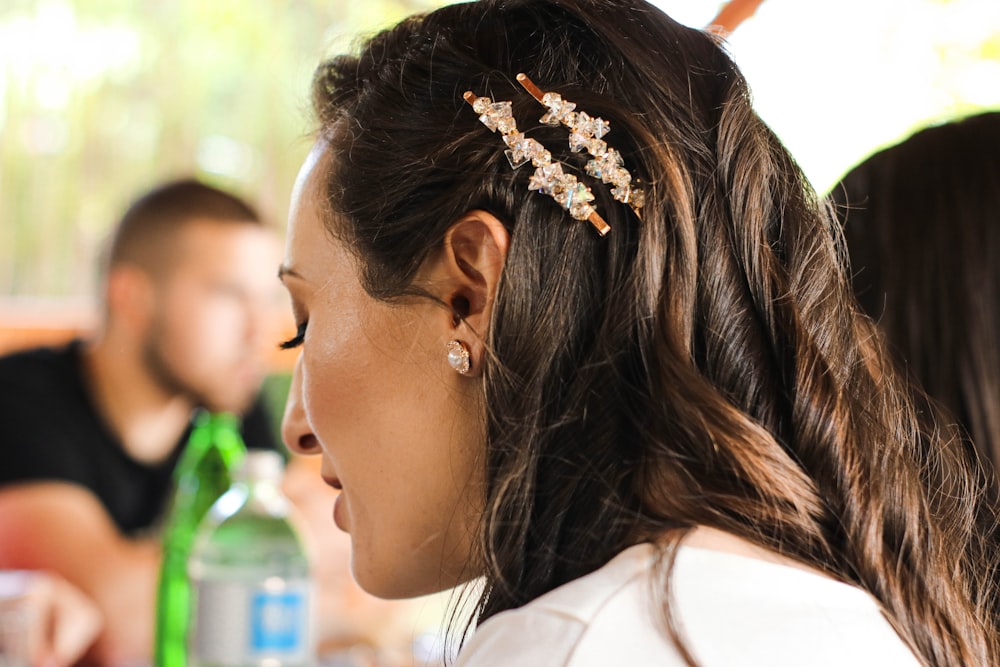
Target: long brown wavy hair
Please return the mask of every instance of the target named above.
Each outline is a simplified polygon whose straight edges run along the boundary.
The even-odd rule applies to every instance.
[[[486,209],[507,225],[511,242],[486,339],[483,384],[487,409],[486,494],[478,558],[486,583],[477,608],[480,622],[594,570],[630,544],[656,540],[667,564],[685,531],[700,525],[722,529],[862,588],[878,599],[901,638],[930,666],[997,664],[996,603],[979,484],[960,442],[915,412],[872,324],[854,305],[838,225],[812,192],[791,156],[753,111],[746,82],[714,37],[678,24],[642,0],[486,0],[415,16],[365,42],[358,55],[335,57],[316,70],[313,106],[335,157],[327,182],[330,231],[356,249],[367,291],[384,300],[415,292],[414,274],[454,221],[470,209]],[[532,169],[511,170],[498,136],[487,131],[461,98],[465,90],[512,102],[517,123],[592,187],[597,208],[613,229],[605,239],[526,186]],[[586,157],[567,150],[565,130],[538,125],[542,109],[514,80],[519,71],[613,125],[607,138],[648,192],[641,220],[582,172]]]
[[[851,170],[833,190],[852,261],[852,281],[859,303],[880,325],[904,369],[957,418],[994,468],[1000,469],[1000,221],[1000,111],[978,115],[920,131],[899,144],[876,153]]]

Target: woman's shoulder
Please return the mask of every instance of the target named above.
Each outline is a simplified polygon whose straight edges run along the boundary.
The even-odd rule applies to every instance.
[[[715,665],[850,665],[857,667],[889,665],[915,667],[920,664],[886,619],[877,600],[863,590],[729,536],[734,541],[734,549],[693,541],[679,549],[671,582],[671,594],[680,631],[697,658],[707,667]]]
[[[656,655],[656,665],[667,667],[682,665],[675,650],[660,633],[647,631],[654,628],[642,604],[637,603],[636,593],[647,588],[642,582],[647,582],[655,556],[652,545],[642,544],[627,549],[596,571],[553,590],[522,607],[498,614],[478,628],[460,654],[457,667],[471,667],[507,665],[522,667],[550,667],[598,664],[642,664],[640,656]],[[648,642],[652,642],[656,650],[651,652]],[[609,630],[615,635],[605,637]]]
[[[678,549],[669,589],[672,617],[685,646],[702,665],[817,665],[854,662],[856,667],[864,665],[918,665],[917,661],[885,620],[875,600],[866,592],[756,550],[737,538],[723,535],[722,539],[692,540]],[[497,615],[478,629],[459,658],[460,667],[484,665],[563,665],[567,667],[614,664],[685,665],[666,632],[662,613],[665,587],[657,575],[657,552],[646,543],[626,549],[599,570],[556,589],[521,608]]]

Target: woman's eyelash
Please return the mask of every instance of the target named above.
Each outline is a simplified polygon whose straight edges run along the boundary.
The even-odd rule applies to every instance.
[[[285,350],[297,348],[303,344],[308,321],[304,321],[297,325],[297,331],[295,337],[280,343],[278,348]]]

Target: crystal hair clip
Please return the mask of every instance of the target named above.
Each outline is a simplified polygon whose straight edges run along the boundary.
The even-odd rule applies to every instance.
[[[570,130],[569,145],[573,152],[587,151],[593,158],[585,165],[585,170],[590,176],[601,179],[605,184],[612,185],[611,194],[617,201],[629,205],[638,217],[646,199],[643,189],[633,186],[630,172],[624,168],[624,162],[620,154],[601,139],[610,131],[610,123],[598,117],[592,117],[583,111],[575,112],[576,104],[563,99],[558,93],[541,91],[524,73],[518,73],[515,79],[539,102],[549,110],[540,120],[543,124],[555,126],[562,124]]]
[[[479,120],[493,132],[499,131],[508,149],[505,153],[512,167],[516,169],[530,161],[536,169],[529,182],[529,189],[550,196],[577,220],[589,220],[601,236],[607,235],[611,228],[590,204],[594,199],[592,192],[573,175],[564,173],[560,162],[552,160],[551,153],[537,141],[519,132],[512,114],[510,101],[495,102],[487,97],[478,97],[469,90],[463,97],[479,115]],[[624,168],[621,155],[601,139],[610,129],[610,124],[599,118],[592,118],[584,112],[574,112],[575,106],[554,93],[544,93],[522,72],[516,78],[532,96],[550,110],[540,121],[550,125],[564,124],[570,129],[569,146],[575,153],[585,149],[593,157],[584,168],[588,174],[614,186],[611,192],[615,199],[629,205],[637,215],[644,202],[643,190],[632,186],[630,173]]]
[[[552,160],[551,153],[537,141],[519,132],[512,114],[510,101],[493,102],[489,97],[480,97],[467,90],[463,97],[480,116],[479,120],[493,132],[499,131],[508,149],[505,153],[512,168],[517,169],[530,161],[536,169],[529,182],[529,189],[548,195],[568,211],[573,218],[580,220],[589,220],[602,237],[610,231],[610,227],[589,203],[595,199],[592,192],[573,175],[563,172],[561,163]]]

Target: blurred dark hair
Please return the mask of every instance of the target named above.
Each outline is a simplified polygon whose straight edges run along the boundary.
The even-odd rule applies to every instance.
[[[261,218],[251,205],[234,195],[191,178],[164,183],[143,194],[131,204],[115,228],[111,239],[105,264],[110,267],[123,263],[135,264],[151,271],[158,271],[169,265],[173,240],[181,226],[194,220],[261,225]]]
[[[356,250],[367,291],[384,300],[419,290],[414,274],[454,221],[471,209],[489,210],[509,228],[511,243],[488,331],[483,383],[487,410],[486,495],[479,556],[486,582],[478,607],[480,621],[600,567],[628,544],[656,539],[668,564],[684,531],[700,524],[728,531],[863,588],[877,597],[900,636],[930,665],[991,664],[998,659],[988,555],[975,524],[983,507],[961,443],[921,425],[901,385],[885,361],[872,324],[854,305],[834,216],[819,204],[792,158],[752,110],[745,80],[712,35],[681,26],[641,0],[498,0],[456,5],[407,20],[367,41],[359,55],[333,58],[315,72],[314,107],[334,158],[327,177],[328,228]],[[593,187],[597,209],[613,228],[605,239],[526,186],[532,169],[511,170],[498,135],[487,131],[461,97],[465,91],[512,102],[517,124]],[[543,110],[514,80],[518,71],[613,125],[607,139],[648,192],[642,220],[581,172],[586,157],[568,151],[566,130],[538,125]]]
[[[1000,112],[993,112],[922,130],[899,144],[876,153],[848,173],[832,193],[839,206],[853,268],[853,285],[861,306],[880,324],[905,371],[955,416],[994,467],[1000,470]]]

